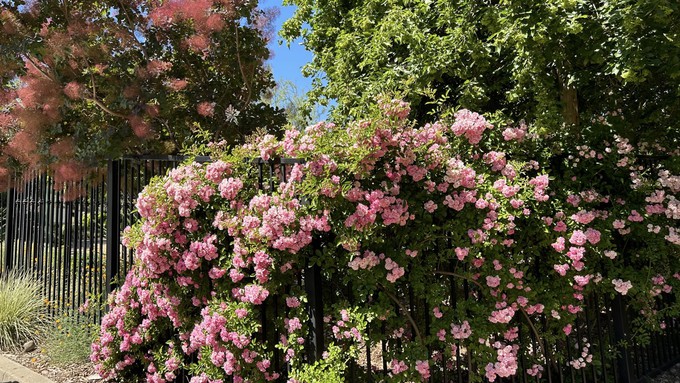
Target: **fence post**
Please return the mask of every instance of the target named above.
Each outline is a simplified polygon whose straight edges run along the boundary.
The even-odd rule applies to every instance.
[[[309,363],[313,363],[318,360],[322,359],[322,355],[324,351],[323,316],[322,285],[320,267],[317,265],[309,265],[307,259],[307,264],[304,271],[304,281],[308,302],[307,307],[309,318],[310,332],[307,347],[306,346]],[[313,250],[319,248],[313,244]]]
[[[618,293],[614,299],[612,309],[614,332],[614,340],[616,344],[626,340],[627,326],[627,312],[625,308],[622,296]],[[630,354],[628,350],[628,345],[625,347],[621,347],[620,354],[616,361],[616,366],[618,378],[617,382],[624,383],[629,383],[633,382],[630,363]]]
[[[15,190],[11,187],[7,192],[7,200],[5,220],[5,240],[4,267],[3,272],[11,271],[13,259],[14,241],[14,216],[15,194]]]
[[[109,160],[107,168],[107,213],[106,217],[107,223],[106,246],[106,291],[108,295],[115,287],[114,285],[119,270],[120,258],[120,160]]]

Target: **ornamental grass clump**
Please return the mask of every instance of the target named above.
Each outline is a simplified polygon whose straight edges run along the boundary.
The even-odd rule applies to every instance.
[[[26,341],[37,341],[44,336],[47,325],[47,311],[42,295],[41,284],[29,275],[11,271],[0,277],[0,350],[19,350]]]
[[[342,126],[321,122],[302,131],[289,129],[281,140],[268,134],[228,153],[219,143],[206,149],[214,161],[204,164],[189,162],[152,181],[136,201],[141,221],[125,231],[124,244],[135,249],[134,266],[111,301],[90,357],[102,376],[128,381],[171,382],[186,372],[194,383],[263,382],[287,379],[291,383],[350,380],[345,374],[348,364],[359,366],[358,381],[406,382],[443,381],[463,362],[470,381],[495,380],[525,373],[538,377],[559,365],[580,369],[592,365],[597,350],[613,350],[619,346],[583,326],[613,298],[622,301],[639,316],[632,323],[631,335],[665,331],[666,321],[679,315],[680,260],[678,151],[656,143],[643,143],[613,135],[609,139],[542,136],[524,124],[499,128],[479,114],[462,109],[449,120],[419,126],[408,120],[409,106],[400,100],[383,100],[372,117]],[[305,289],[299,283],[309,264],[320,265],[324,288],[325,358],[310,365],[305,350],[310,328]],[[286,179],[261,177],[246,157],[268,161],[283,157],[302,159],[302,163],[285,165]],[[387,367],[370,370],[358,355],[374,354],[366,346],[375,346]]]

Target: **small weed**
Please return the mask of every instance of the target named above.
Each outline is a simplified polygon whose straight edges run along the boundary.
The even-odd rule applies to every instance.
[[[42,296],[40,283],[29,275],[17,272],[8,272],[0,278],[0,349],[7,350],[17,350],[26,342],[32,340],[37,342],[45,333],[47,327],[46,310]]]

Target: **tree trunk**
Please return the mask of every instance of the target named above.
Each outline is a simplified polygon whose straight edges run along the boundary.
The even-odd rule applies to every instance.
[[[577,92],[576,88],[566,85],[566,87],[562,81],[560,87],[560,100],[562,104],[562,113],[566,124],[574,126],[579,126],[579,116],[578,103]]]
[[[579,123],[578,97],[577,90],[574,86],[569,84],[568,77],[569,69],[571,66],[567,61],[562,68],[559,66],[555,68],[555,73],[559,88],[559,95],[562,108],[562,115],[566,124],[574,127],[578,127]]]

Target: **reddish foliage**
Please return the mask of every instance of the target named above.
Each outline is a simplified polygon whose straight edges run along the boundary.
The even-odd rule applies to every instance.
[[[172,63],[160,60],[151,60],[147,65],[146,70],[151,76],[157,77],[166,72],[172,69],[173,64]]]
[[[220,14],[212,14],[206,19],[205,28],[210,31],[215,32],[220,31],[224,28],[225,24],[225,22],[223,18]]]
[[[47,116],[39,111],[19,108],[14,113],[23,130],[33,137],[37,140],[42,134],[46,125],[49,124],[49,120]]]
[[[267,8],[262,10],[260,14],[255,18],[254,22],[254,26],[261,34],[264,40],[268,42],[272,40],[276,33],[273,22],[280,14],[279,8]]]
[[[20,162],[26,164],[36,163],[38,159],[37,148],[37,141],[35,136],[26,131],[20,131],[11,139],[9,143],[4,149],[5,153],[15,158]]]
[[[147,114],[151,117],[156,117],[159,115],[160,111],[160,109],[158,105],[154,104],[149,104],[145,106],[145,110]]]
[[[64,94],[71,99],[75,100],[81,98],[84,90],[82,85],[74,81],[73,82],[69,82],[64,88]]]
[[[213,4],[213,0],[195,0],[191,1],[181,0],[172,0],[163,3],[159,6],[154,8],[149,14],[149,19],[156,25],[160,27],[168,27],[175,23],[188,20],[192,20],[196,26],[205,25]]]
[[[65,160],[52,164],[50,167],[54,175],[53,175],[55,183],[60,183],[81,181],[87,173],[87,168],[81,163],[77,161],[73,160]]]
[[[202,102],[197,105],[197,112],[202,116],[208,117],[213,115],[214,113],[215,105],[214,103],[206,102]]]
[[[196,53],[201,53],[205,54],[209,49],[210,45],[210,40],[205,35],[199,34],[195,34],[186,39],[184,43],[186,48]]]
[[[140,96],[141,92],[141,89],[136,85],[132,85],[125,87],[123,91],[123,96],[128,99],[134,99]]]
[[[150,126],[142,117],[138,116],[131,116],[127,118],[129,122],[135,135],[140,138],[148,138],[152,135],[152,130]]]
[[[51,145],[49,151],[52,156],[59,158],[72,157],[74,153],[75,149],[75,145],[74,141],[72,137],[67,137],[57,141]]]
[[[12,13],[4,9],[0,14],[0,19],[3,31],[5,34],[10,35],[15,34],[18,30],[18,24],[16,21],[16,19]]]
[[[3,190],[7,189],[10,185],[10,173],[8,169],[4,166],[0,166],[0,187]]]
[[[188,84],[188,81],[184,79],[172,79],[167,82],[166,86],[170,89],[174,91],[180,91],[186,88]]]
[[[10,114],[4,113],[0,113],[0,132],[3,132],[12,127],[16,124],[16,118]]]
[[[239,134],[234,134],[233,126],[214,115],[214,104],[196,105],[202,100],[212,100],[216,94],[225,94],[221,102],[244,111],[254,107],[257,112],[247,114],[253,117],[260,114],[275,127],[283,123],[283,115],[254,97],[273,85],[271,74],[264,68],[257,69],[266,54],[266,47],[252,23],[242,23],[243,19],[251,20],[259,11],[255,2],[210,0],[124,0],[112,5],[100,2],[75,2],[69,4],[67,17],[63,17],[64,8],[57,2],[32,1],[18,8],[11,2],[0,6],[0,45],[7,47],[0,55],[0,78],[4,79],[0,97],[0,130],[8,139],[0,149],[0,167],[8,157],[15,157],[22,166],[47,166],[47,171],[56,171],[49,162],[79,159],[90,168],[110,156],[135,150],[171,152],[177,150],[176,142],[191,141],[193,134],[191,122],[210,120],[206,126],[214,130],[214,138],[235,141],[253,131],[259,124],[254,117],[238,125]],[[206,56],[216,44],[233,44],[236,37],[242,41],[239,58],[227,54],[197,61],[195,54]],[[190,84],[193,98],[188,108],[177,108],[177,96],[167,93],[184,91]],[[154,124],[178,121],[186,121],[170,134],[166,129],[155,129]],[[139,138],[156,139],[162,142],[141,144]],[[102,128],[117,138],[111,140],[109,135],[101,135]],[[79,158],[76,154],[86,153],[90,158]],[[88,150],[76,151],[86,145]],[[85,99],[89,102],[70,102]],[[236,30],[226,25],[238,26]]]

